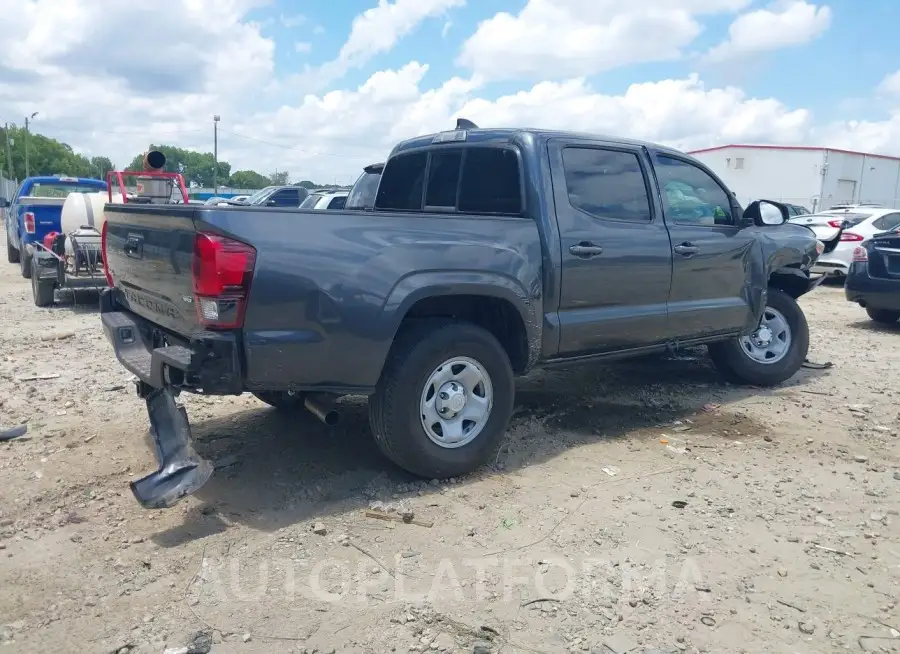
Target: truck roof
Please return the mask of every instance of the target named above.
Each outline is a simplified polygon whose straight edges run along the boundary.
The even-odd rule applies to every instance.
[[[391,155],[395,155],[401,152],[432,145],[436,136],[440,134],[462,131],[467,132],[465,140],[456,141],[448,140],[443,143],[449,145],[453,143],[511,143],[518,140],[532,140],[543,141],[553,137],[602,141],[612,144],[616,144],[645,147],[683,156],[690,156],[679,150],[658,144],[644,141],[600,134],[557,130],[526,128],[478,128],[474,129],[456,129],[414,137],[398,143],[394,148]]]
[[[33,176],[25,179],[22,184],[28,183],[35,184],[33,183],[47,184],[56,183],[65,184],[69,183],[74,184],[95,185],[104,189],[108,187],[104,180],[93,178],[87,178],[63,176]]]

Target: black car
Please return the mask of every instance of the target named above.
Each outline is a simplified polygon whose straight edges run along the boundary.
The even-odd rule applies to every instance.
[[[845,293],[847,300],[857,303],[864,308],[873,321],[885,324],[895,324],[900,318],[900,230],[895,230],[877,234],[855,250],[845,285]]]

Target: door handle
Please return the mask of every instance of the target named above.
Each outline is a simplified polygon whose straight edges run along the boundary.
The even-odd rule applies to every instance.
[[[576,256],[588,258],[599,255],[603,253],[603,249],[602,247],[590,242],[583,241],[576,245],[571,246],[569,249],[570,253]]]
[[[688,242],[686,242],[681,244],[674,247],[673,250],[676,254],[680,254],[685,256],[689,256],[695,254],[699,251],[698,247]]]

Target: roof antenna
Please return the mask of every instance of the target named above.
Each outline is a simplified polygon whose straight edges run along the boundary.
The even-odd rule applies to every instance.
[[[478,126],[471,121],[467,119],[463,118],[458,118],[456,122],[456,130],[471,129],[478,129]]]

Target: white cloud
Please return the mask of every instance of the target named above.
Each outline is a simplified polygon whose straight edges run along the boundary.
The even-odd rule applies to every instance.
[[[877,92],[882,95],[900,97],[900,69],[898,71],[885,77],[879,85],[877,89]]]
[[[299,53],[309,53],[312,49],[312,44],[308,42],[295,42],[295,51]]]
[[[442,38],[446,38],[452,26],[452,21],[448,20],[446,20],[442,28],[441,34]]]
[[[377,6],[366,10],[353,19],[350,33],[336,58],[309,74],[302,76],[301,83],[314,88],[324,86],[341,77],[349,70],[363,65],[376,55],[390,50],[404,37],[411,33],[425,20],[445,15],[451,9],[465,5],[465,0],[378,0]]]
[[[494,68],[479,64],[472,75],[437,80],[427,64],[414,61],[397,69],[377,71],[358,87],[290,96],[294,89],[274,77],[274,46],[247,17],[256,0],[158,0],[156,5],[179,17],[178,26],[159,21],[139,4],[102,0],[63,3],[56,0],[0,0],[7,40],[0,54],[0,118],[21,123],[20,117],[39,110],[33,129],[61,140],[89,155],[105,155],[121,166],[152,142],[211,151],[213,114],[220,114],[219,154],[236,169],[289,170],[295,179],[351,181],[365,164],[383,159],[398,140],[451,127],[460,115],[484,126],[526,126],[570,129],[647,139],[689,149],[727,142],[812,143],[893,153],[900,152],[900,96],[892,100],[900,75],[887,76],[879,88],[885,109],[896,111],[883,121],[850,121],[816,126],[808,109],[787,106],[774,98],[750,97],[737,88],[710,88],[696,75],[633,84],[621,93],[604,92],[572,72],[592,67],[586,60],[565,58],[549,62],[560,70],[498,97],[490,83]],[[410,20],[394,22],[383,40],[355,38],[350,61],[389,46],[414,28]],[[744,0],[677,0],[690,19],[699,12],[737,10]],[[600,25],[597,4],[631,17],[620,0],[585,0],[585,24]],[[646,0],[647,12],[662,16],[676,0]],[[518,60],[511,53],[499,60],[515,68]],[[537,75],[534,59],[519,72]],[[155,43],[166,44],[158,58],[153,57]],[[544,42],[531,41],[537,52],[546,51]],[[110,57],[105,44],[116,43],[115,57]],[[439,13],[437,0],[429,0],[431,10],[417,9]],[[208,20],[211,7],[216,9],[217,21]],[[528,43],[513,43],[524,52]]]
[[[728,39],[713,48],[705,55],[708,61],[717,62],[803,44],[813,40],[825,32],[831,24],[831,9],[827,6],[818,6],[802,0],[790,0],[776,3],[765,9],[749,12],[738,17],[730,26]]]
[[[675,59],[704,29],[696,18],[703,15],[739,11],[752,0],[586,0],[529,0],[518,15],[502,12],[481,23],[476,31],[464,44],[456,63],[492,79],[564,79],[570,77],[585,76],[627,64]]]
[[[279,20],[284,28],[293,29],[301,26],[307,23],[307,17],[301,14],[291,15],[287,15],[281,14]]]

